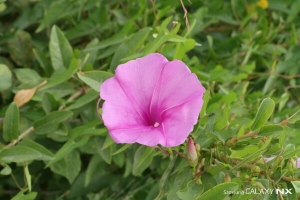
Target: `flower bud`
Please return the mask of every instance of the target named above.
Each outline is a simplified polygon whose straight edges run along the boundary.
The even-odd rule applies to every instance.
[[[269,137],[265,136],[261,138],[258,144],[258,148],[262,148],[265,143],[265,142],[268,138]]]
[[[231,176],[230,178],[229,174],[226,173],[223,179],[223,183],[231,182]]]
[[[226,146],[230,147],[234,147],[236,144],[238,140],[237,138],[232,138],[228,140],[227,139]]]
[[[279,156],[275,158],[274,163],[274,170],[276,170],[279,166],[281,168],[283,165],[284,164],[284,160],[283,156]]]
[[[255,176],[259,175],[260,173],[260,167],[259,167],[255,165],[253,165],[251,169],[251,173]]]
[[[195,147],[197,151],[200,151],[201,148],[199,144],[195,144]]]
[[[257,159],[256,163],[262,164],[266,163],[265,162],[263,157],[259,157],[261,158]]]
[[[196,166],[198,161],[198,157],[196,147],[192,138],[190,137],[188,140],[187,149],[187,153],[188,161],[191,167],[195,167]]]
[[[296,168],[297,169],[296,163],[294,159],[292,158],[291,157],[288,161],[286,168],[287,168],[289,172],[293,172]]]
[[[247,180],[251,177],[247,174],[245,173],[241,175],[241,179],[243,180]]]

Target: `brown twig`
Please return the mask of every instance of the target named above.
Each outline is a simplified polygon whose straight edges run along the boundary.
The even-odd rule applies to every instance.
[[[15,145],[24,138],[28,136],[27,135],[31,132],[34,131],[34,127],[31,127],[29,128],[20,135],[19,135],[18,139],[14,140],[10,143],[4,147],[2,148],[5,149],[9,148]]]
[[[68,98],[67,101],[68,102],[72,101],[84,93],[84,90],[80,90],[78,91]],[[59,109],[59,110],[63,110],[65,108],[65,104],[64,104],[60,106]]]
[[[173,153],[175,153],[186,160],[187,162],[188,160],[182,153],[175,150],[172,150]]]
[[[184,17],[188,31],[190,28],[190,27],[187,15],[188,12],[183,3],[182,0],[180,0],[182,7],[184,11]],[[190,0],[189,2],[191,3]]]
[[[150,0],[152,4],[152,8],[155,20],[155,23],[157,27],[158,25],[158,21],[155,7],[155,1],[157,0]]]
[[[155,149],[161,151],[164,155],[169,156],[170,156],[170,153],[162,148],[158,146],[155,146]]]

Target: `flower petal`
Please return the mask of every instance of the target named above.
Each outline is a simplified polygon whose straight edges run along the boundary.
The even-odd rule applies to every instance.
[[[194,99],[202,99],[205,90],[197,78],[195,74],[192,74],[187,66],[181,61],[175,60],[165,65],[158,83],[155,89],[152,100],[151,105],[151,115],[159,115],[165,110],[172,108],[190,101]],[[193,116],[193,123],[196,123],[195,119],[197,119],[199,112],[202,106],[202,100],[200,106],[197,106],[196,112],[193,112],[195,116]],[[193,111],[193,108],[189,110]]]
[[[164,144],[165,140],[160,129],[161,128],[157,128],[148,126],[136,126],[133,128],[122,129],[120,128],[111,130],[110,133],[111,136],[116,143],[133,143],[137,142],[144,145],[151,146],[155,146],[159,144]]]
[[[203,102],[202,98],[196,98],[192,100],[178,106],[171,108],[167,110],[162,114],[163,116],[163,120],[164,134],[166,141],[166,142],[165,146],[170,147],[177,146],[183,143],[193,129],[194,124],[197,122],[199,112],[203,103]]]
[[[163,68],[163,67],[168,61],[166,58],[159,54],[153,53],[155,54],[150,54],[142,58],[139,58],[135,60],[130,61],[124,64],[119,65],[116,71],[116,77],[122,87],[130,100],[136,107],[141,114],[146,117],[149,115],[149,111],[150,103],[156,83]]]
[[[124,128],[129,127],[136,125],[141,125],[145,123],[143,117],[137,111],[134,106],[130,101],[118,82],[116,78],[110,78],[104,82],[101,86],[100,91],[101,98],[105,100],[102,108],[103,112],[102,117],[105,125],[109,130],[115,128],[120,127]]]

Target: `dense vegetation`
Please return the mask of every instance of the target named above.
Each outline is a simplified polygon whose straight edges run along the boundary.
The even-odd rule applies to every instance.
[[[88,199],[92,200],[103,199],[173,199],[298,199],[300,191],[299,171],[300,139],[300,45],[299,0],[262,0],[258,1],[252,0],[198,0],[184,1],[176,0],[151,1],[139,0],[134,1],[64,0],[1,0],[0,7],[0,193],[1,199]],[[114,71],[119,64],[154,52],[159,52],[171,60],[178,59],[183,61],[197,76],[207,91],[204,96],[204,102],[199,120],[191,135],[200,147],[196,166],[191,168],[184,158],[188,157],[185,144],[170,149],[162,147],[153,148],[137,144],[115,144],[99,117],[102,102],[98,102],[100,84],[108,78],[114,76]],[[241,193],[251,189],[261,190],[282,188],[292,192],[285,194],[273,192],[269,194]],[[272,161],[266,162],[268,157],[275,157]]]

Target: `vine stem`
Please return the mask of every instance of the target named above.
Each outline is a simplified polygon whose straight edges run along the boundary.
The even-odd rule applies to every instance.
[[[7,145],[3,147],[3,149],[7,149],[15,145],[20,141],[26,137],[27,137],[27,135],[33,131],[34,131],[34,127],[33,126],[29,128],[20,135],[19,135],[18,139],[14,140],[10,143]]]
[[[245,139],[250,137],[254,137],[257,136],[258,133],[256,132],[252,132],[248,133],[239,137],[235,138],[239,140]]]

